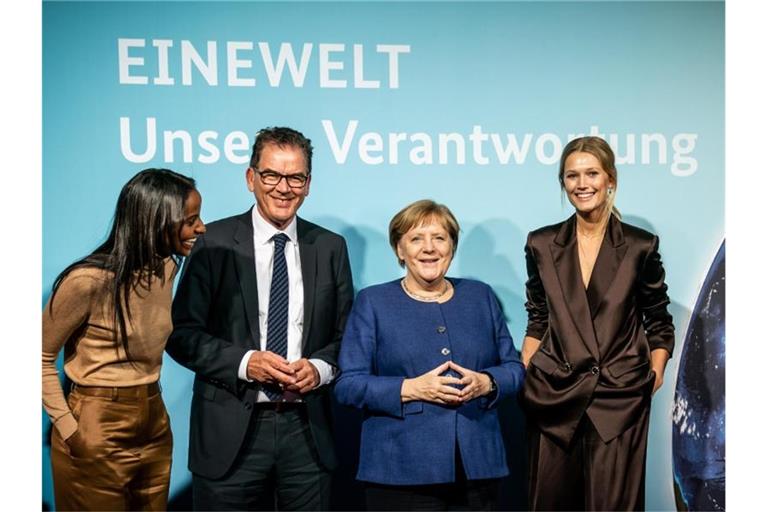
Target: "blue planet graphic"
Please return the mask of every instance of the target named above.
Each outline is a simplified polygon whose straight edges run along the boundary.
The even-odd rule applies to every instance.
[[[684,341],[674,397],[672,445],[673,449],[673,467],[678,507],[684,510],[719,511],[725,510],[725,241],[723,241],[705,279],[695,305]]]

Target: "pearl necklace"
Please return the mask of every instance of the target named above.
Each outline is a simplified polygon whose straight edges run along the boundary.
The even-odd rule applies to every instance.
[[[406,278],[403,278],[400,282],[402,288],[407,295],[413,299],[418,301],[425,302],[436,302],[446,295],[452,287],[449,281],[445,278],[445,287],[443,291],[438,295],[433,297],[425,297],[412,292],[407,288],[406,282]]]

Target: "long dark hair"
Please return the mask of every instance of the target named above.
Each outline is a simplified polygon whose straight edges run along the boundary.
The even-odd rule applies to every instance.
[[[114,320],[116,349],[121,345],[130,359],[127,343],[127,325],[131,320],[129,300],[132,291],[139,287],[149,290],[155,276],[164,283],[166,278],[164,261],[168,256],[173,257],[178,267],[179,258],[173,254],[173,244],[184,217],[184,204],[188,196],[195,188],[195,180],[170,170],[149,168],[139,172],[124,185],[118,197],[112,224],[107,240],[87,256],[69,265],[59,274],[54,282],[49,310],[52,314],[55,295],[64,279],[74,270],[86,267],[96,268],[105,271],[109,277],[104,282],[103,293],[110,298]]]

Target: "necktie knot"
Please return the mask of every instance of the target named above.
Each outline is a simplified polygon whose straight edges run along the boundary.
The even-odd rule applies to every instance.
[[[275,250],[283,250],[289,238],[285,233],[277,233],[272,237],[273,243],[274,241]]]

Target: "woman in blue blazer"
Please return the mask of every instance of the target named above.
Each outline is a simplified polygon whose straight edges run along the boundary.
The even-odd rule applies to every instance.
[[[364,410],[358,479],[366,482],[366,501],[369,509],[402,510],[466,507],[472,510],[493,509],[498,479],[508,474],[503,441],[495,406],[501,398],[517,393],[525,375],[498,303],[489,285],[477,281],[445,277],[458,243],[459,224],[447,207],[425,199],[405,207],[390,221],[390,243],[407,272],[404,278],[363,289],[354,303],[343,338],[339,362],[341,374],[334,389],[339,402]]]

